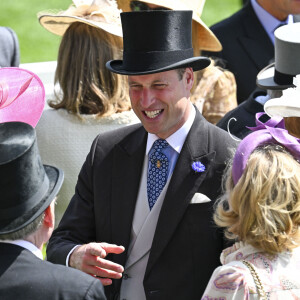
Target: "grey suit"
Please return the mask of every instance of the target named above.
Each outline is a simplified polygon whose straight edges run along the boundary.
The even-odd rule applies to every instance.
[[[11,28],[7,27],[0,27],[0,67],[18,67],[20,62],[20,57],[19,44],[18,39],[16,34]]]
[[[62,266],[49,263],[38,258],[28,250],[19,246],[0,242],[0,300],[7,300],[17,299],[28,300],[65,300],[69,299],[76,300],[105,300],[105,298],[102,284],[96,279],[80,271]]]

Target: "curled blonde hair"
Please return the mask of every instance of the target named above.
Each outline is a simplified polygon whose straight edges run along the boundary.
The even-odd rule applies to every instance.
[[[220,200],[217,205],[214,217],[216,224],[226,228],[225,235],[230,239],[236,238],[270,254],[280,253],[298,247],[300,242],[300,165],[289,152],[279,145],[265,145],[254,150],[248,160],[246,168],[238,183],[234,186],[231,174],[231,168],[228,169],[225,183],[226,193]]]
[[[107,115],[131,109],[128,92],[127,81],[126,76],[115,74],[106,69],[105,65],[108,60],[121,58],[122,39],[116,36],[109,34],[103,30],[97,28],[80,22],[75,22],[69,26],[63,37],[60,45],[55,76],[55,83],[59,84],[61,89],[61,93],[56,93],[56,100],[48,102],[50,106],[56,109],[63,108],[70,112],[79,116],[82,114],[95,114],[99,116]]]

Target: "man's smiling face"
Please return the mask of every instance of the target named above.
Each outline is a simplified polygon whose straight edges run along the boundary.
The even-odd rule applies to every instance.
[[[155,134],[159,137],[165,139],[175,132],[184,124],[188,117],[191,106],[189,98],[194,79],[192,68],[186,68],[181,80],[177,70],[173,70],[154,74],[144,75],[129,76],[129,90],[132,107],[134,111],[141,121],[146,131]]]

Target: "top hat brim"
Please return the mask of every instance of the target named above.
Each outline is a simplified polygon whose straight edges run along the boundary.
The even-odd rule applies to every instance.
[[[256,80],[256,84],[259,88],[273,90],[282,90],[295,86],[292,84],[288,84],[282,85],[278,84],[274,81],[275,69],[275,63],[273,63],[267,66],[258,73]]]
[[[80,17],[74,16],[45,14],[40,16],[39,19],[40,24],[47,30],[52,33],[61,36],[63,36],[66,31],[71,24],[75,22],[79,22],[98,28],[103,30],[111,34],[119,37],[123,37],[121,23],[120,25],[101,22],[90,20]]]
[[[203,57],[192,57],[169,65],[154,69],[150,69],[145,70],[146,68],[145,66],[144,70],[127,70],[123,63],[123,60],[112,60],[107,62],[106,64],[106,68],[112,72],[123,75],[144,75],[158,73],[173,70],[175,69],[186,68],[190,67],[195,71],[201,70],[209,66],[211,62],[209,58]]]
[[[52,166],[44,165],[45,171],[49,179],[49,186],[48,190],[39,203],[29,211],[23,215],[18,217],[8,224],[1,226],[0,235],[12,233],[20,230],[32,222],[42,214],[51,203],[55,197],[58,193],[62,185],[64,177],[63,171],[58,168]]]

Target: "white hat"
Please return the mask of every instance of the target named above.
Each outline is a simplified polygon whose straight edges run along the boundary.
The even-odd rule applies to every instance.
[[[295,77],[294,78],[293,82],[296,87],[294,88],[289,88],[285,90],[283,90],[283,94],[280,98],[276,98],[268,100],[264,105],[264,109],[267,114],[272,117],[274,116],[287,117],[300,117],[300,74]]]

